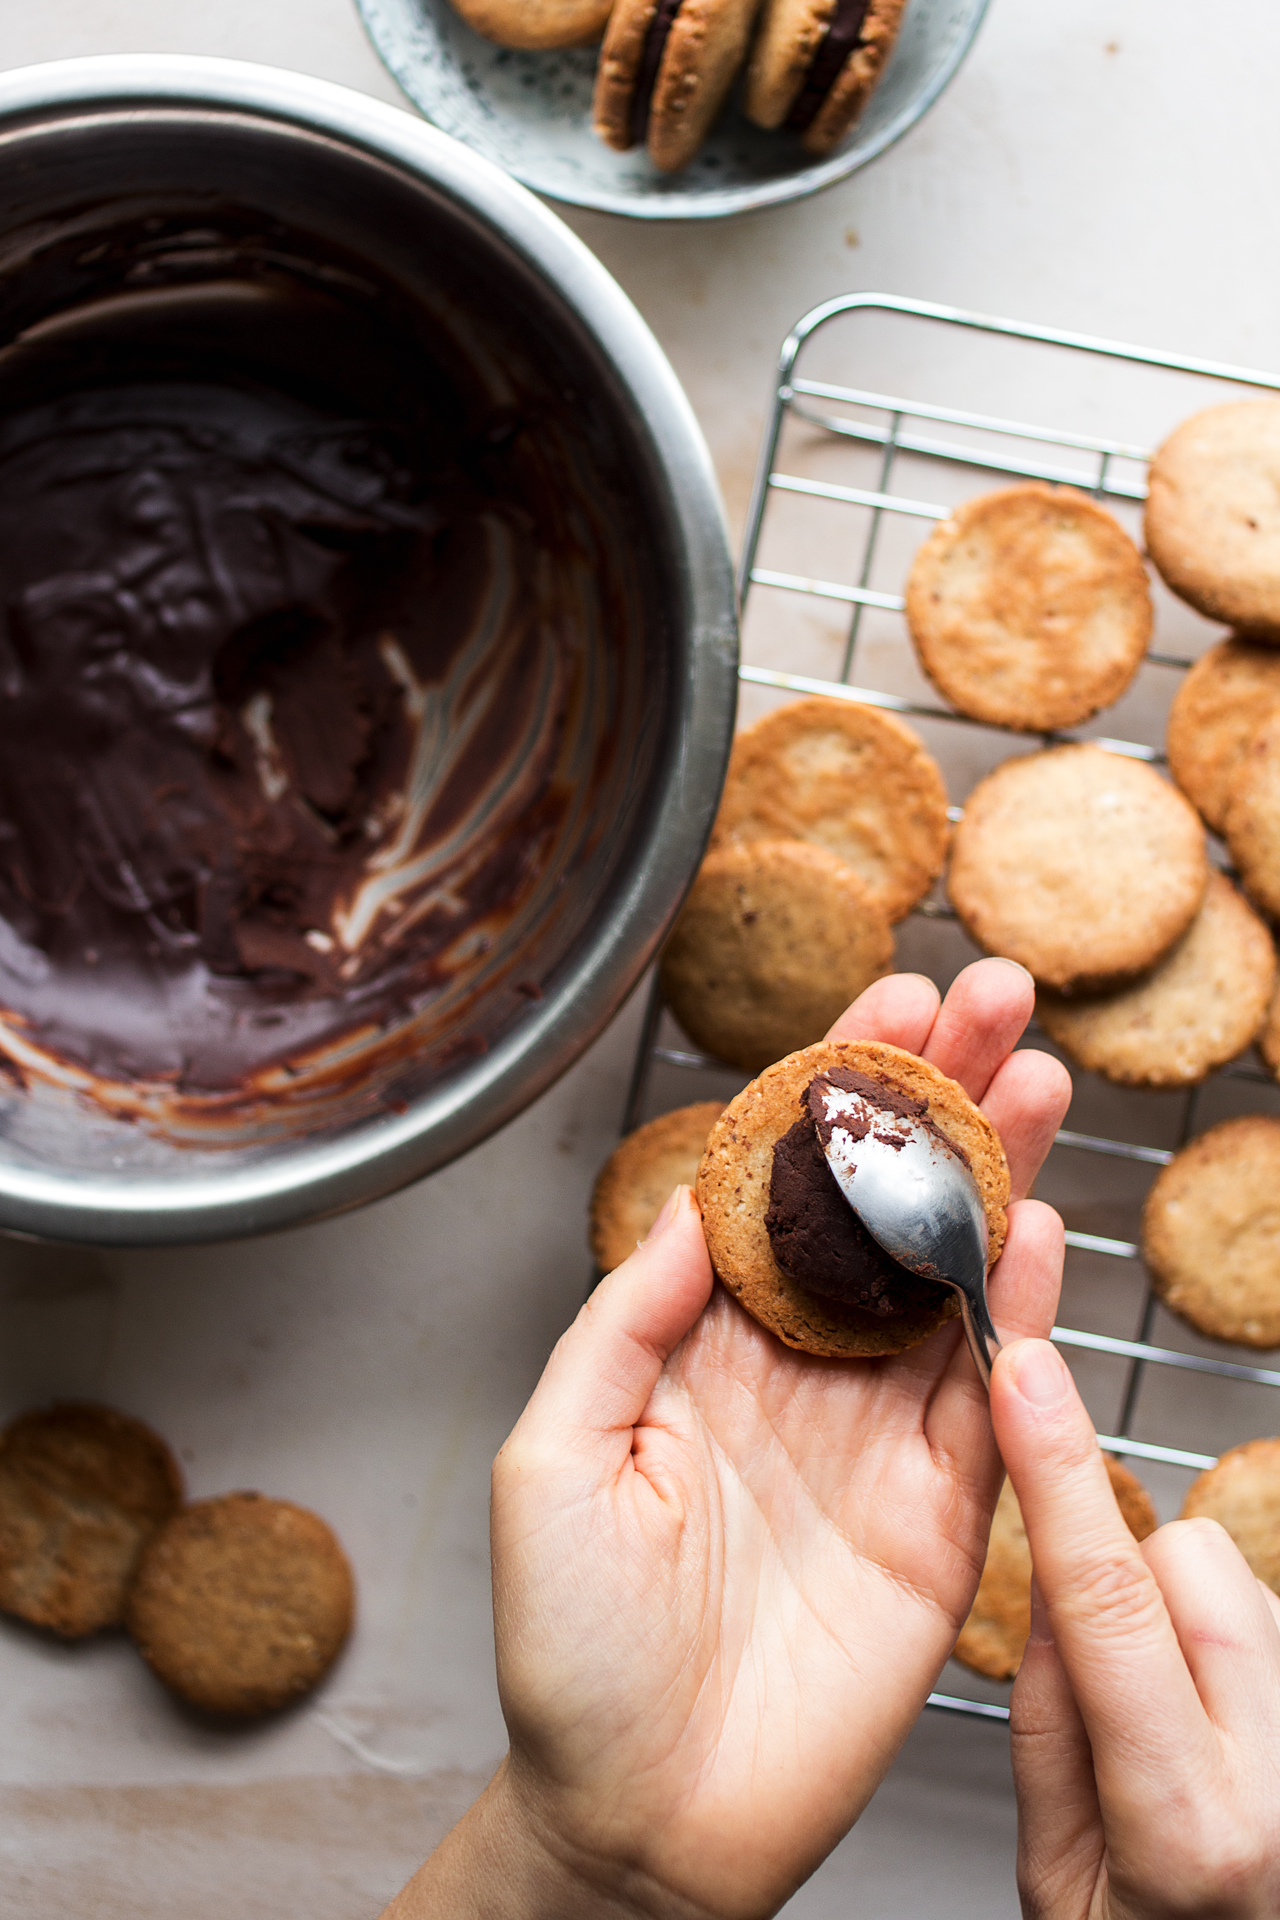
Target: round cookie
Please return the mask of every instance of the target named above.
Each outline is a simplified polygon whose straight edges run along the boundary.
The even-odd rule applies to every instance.
[[[863,989],[892,968],[893,934],[859,877],[831,853],[799,841],[781,840],[722,846],[708,854],[667,943],[661,962],[661,989],[678,1022],[700,1047],[748,1073],[820,1038]]]
[[[1265,1065],[1280,1079],[1280,982],[1276,990],[1267,1017],[1257,1041],[1258,1049]]]
[[[182,1474],[165,1443],[143,1423],[105,1406],[65,1403],[21,1415],[0,1434],[0,1609],[70,1639],[122,1623],[127,1588],[143,1545],[181,1503]]]
[[[454,8],[478,34],[504,47],[536,50],[588,46],[600,41],[612,8],[612,0],[450,0]]]
[[[859,874],[891,922],[904,917],[942,871],[949,835],[947,794],[941,771],[916,734],[903,722],[870,706],[817,697],[778,708],[736,738],[711,845],[789,836],[827,849]]]
[[[800,135],[803,149],[818,155],[830,153],[854,125],[880,78],[896,40],[905,0],[765,0],[746,78],[743,105],[747,117],[766,130],[784,128]]]
[[[1280,641],[1280,399],[1260,399],[1220,405],[1197,414],[1182,424],[1157,451],[1150,465],[1144,539],[1152,560],[1171,590],[1202,612],[1260,640]]]
[[[621,152],[642,145],[655,165],[668,173],[679,170],[695,156],[726,98],[746,56],[758,0],[617,0],[610,14],[597,69],[592,112],[594,131],[605,144]]]
[[[1189,927],[1203,899],[1209,872],[1203,828],[1191,805],[1148,765],[1082,742],[1009,759],[982,780],[969,796],[953,841],[948,890],[956,912],[973,939],[988,951],[1020,961],[1040,983],[1060,991],[1109,988],[1153,966]]]
[[[907,583],[907,623],[923,670],[958,711],[993,726],[1040,731],[1074,726],[1119,698],[1136,673],[1149,643],[1153,615],[1146,571],[1138,550],[1111,515],[1074,489],[1027,484],[970,499],[935,528],[919,550]]]
[[[1261,725],[1230,780],[1225,819],[1225,837],[1242,882],[1252,899],[1273,918],[1280,917],[1280,710]]]
[[[711,1127],[723,1110],[722,1102],[700,1102],[663,1114],[627,1135],[605,1163],[595,1183],[590,1210],[591,1249],[601,1271],[607,1273],[627,1259],[652,1226],[663,1205],[677,1185],[693,1185]]]
[[[1012,1679],[1019,1670],[1030,1629],[1031,1555],[1019,1505],[1010,1482],[1005,1480],[994,1512],[986,1559],[975,1600],[952,1654],[969,1668],[997,1680]],[[1122,1516],[1136,1540],[1143,1540],[1156,1530],[1157,1518],[1149,1494],[1136,1477],[1112,1456],[1103,1457]]]
[[[1180,1516],[1185,1519],[1205,1517],[1218,1521],[1228,1532],[1257,1578],[1273,1591],[1280,1594],[1280,1438],[1259,1438],[1238,1446],[1221,1455],[1215,1466],[1200,1474],[1188,1490]]]
[[[1280,709],[1280,650],[1233,637],[1209,649],[1187,672],[1170,708],[1166,741],[1170,773],[1213,831],[1223,834],[1231,781],[1263,723]]]
[[[998,1134],[959,1085],[919,1058],[887,1044],[822,1042],[772,1065],[737,1096],[713,1127],[698,1174],[697,1191],[708,1249],[717,1277],[748,1313],[787,1345],[812,1354],[834,1357],[877,1356],[901,1352],[923,1340],[959,1310],[953,1293],[923,1312],[881,1316],[811,1293],[784,1274],[775,1261],[765,1221],[769,1207],[774,1148],[801,1115],[803,1096],[816,1074],[844,1066],[928,1102],[928,1116],[948,1140],[967,1154],[987,1212],[990,1266],[1003,1248],[1010,1191],[1008,1168]]]
[[[1276,984],[1276,952],[1268,929],[1224,875],[1211,872],[1202,907],[1188,930],[1155,969],[1132,984],[1107,995],[1062,996],[1042,988],[1037,997],[1038,1017],[1047,1034],[1083,1067],[1100,1073],[1118,1084],[1169,1087],[1195,1084],[1251,1044],[1266,1019]]]
[[[1158,1176],[1147,1197],[1142,1220],[1142,1251],[1160,1299],[1204,1335],[1261,1349],[1280,1345],[1280,1118],[1252,1115],[1224,1121],[1189,1143]]]
[[[346,1557],[329,1527],[311,1511],[251,1492],[237,1492],[187,1506],[154,1537],[142,1555],[129,1599],[127,1625],[147,1663],[167,1686],[197,1707],[220,1714],[251,1716],[277,1709],[311,1689],[330,1668],[351,1628],[354,1605],[353,1579]]]

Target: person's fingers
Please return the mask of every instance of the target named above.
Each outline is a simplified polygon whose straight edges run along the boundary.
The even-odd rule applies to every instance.
[[[633,1429],[648,1402],[666,1358],[693,1325],[711,1295],[712,1275],[697,1205],[688,1186],[677,1187],[647,1238],[624,1263],[603,1279],[555,1347],[530,1402],[502,1452],[509,1465],[532,1448],[546,1449],[551,1458],[590,1453],[605,1470],[629,1456]],[[611,1439],[617,1444],[601,1451],[601,1441]]]
[[[1003,1252],[988,1280],[988,1304],[997,1329],[1004,1340],[1046,1336],[1054,1322],[1061,1285],[1064,1253],[1064,1228],[1058,1213],[1044,1203],[1025,1199],[1008,1208],[1009,1229]],[[948,1458],[955,1472],[981,1472],[987,1480],[992,1433],[986,1391],[982,1386],[965,1343],[959,1343],[926,1409],[925,1435],[935,1452]]]
[[[923,1057],[960,1084],[974,1101],[981,1102],[999,1065],[1009,1055],[1034,1011],[1035,991],[1031,975],[1015,961],[987,957],[964,968],[949,988],[923,1050]]]
[[[892,974],[870,985],[833,1025],[825,1037],[829,1041],[880,1041],[916,1054],[922,1054],[939,1012],[940,996],[934,983],[925,976],[909,973]]]
[[[1020,1199],[1028,1193],[1070,1105],[1073,1090],[1070,1074],[1062,1063],[1042,1052],[1028,1049],[1013,1053],[996,1069],[980,1105],[1000,1136],[1009,1164],[1013,1199]]]
[[[999,1447],[1022,1510],[1035,1570],[1047,1605],[1057,1649],[1088,1731],[1102,1803],[1140,1811],[1142,1794],[1162,1768],[1171,1782],[1207,1761],[1210,1730],[1157,1582],[1119,1512],[1091,1424],[1062,1358],[1047,1341],[1024,1339],[1002,1350],[992,1372],[990,1411]]]
[[[1280,1735],[1275,1703],[1280,1701],[1280,1633],[1262,1588],[1229,1534],[1212,1518],[1195,1518],[1166,1524],[1142,1544],[1143,1555],[1159,1586],[1199,1696],[1218,1727],[1239,1739],[1249,1736],[1271,1749]]]
[[[1088,1737],[1053,1639],[1042,1595],[1032,1579],[1031,1631],[1010,1700],[1011,1761],[1018,1806],[1018,1885],[1025,1912],[1032,1914],[1084,1911],[1095,1883],[1102,1841],[1102,1825]]]

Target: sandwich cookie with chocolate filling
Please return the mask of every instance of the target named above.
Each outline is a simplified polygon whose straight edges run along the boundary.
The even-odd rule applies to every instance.
[[[718,113],[744,60],[759,0],[618,0],[611,14],[598,65],[593,103],[593,128],[606,145],[621,151],[643,146],[657,167],[674,173],[692,160]]]
[[[888,1044],[820,1042],[771,1066],[736,1097],[712,1129],[696,1182],[706,1241],[716,1276],[749,1314],[791,1348],[832,1358],[896,1354],[920,1342],[959,1311],[956,1297],[949,1287],[921,1280],[898,1265],[879,1247],[848,1204],[827,1164],[818,1130],[824,1085],[858,1093],[884,1115],[884,1137],[891,1142],[898,1122],[923,1120],[966,1162],[982,1197],[989,1232],[989,1267],[997,1260],[1004,1243],[1010,1184],[1007,1162],[996,1130],[957,1084],[925,1061]]]
[[[599,41],[609,18],[613,0],[451,0],[456,11],[478,34],[503,47],[537,50],[589,46]]]
[[[747,117],[766,130],[782,128],[798,133],[805,150],[818,155],[828,154],[852,128],[879,80],[897,37],[905,0],[766,0],[748,71],[744,102]]]

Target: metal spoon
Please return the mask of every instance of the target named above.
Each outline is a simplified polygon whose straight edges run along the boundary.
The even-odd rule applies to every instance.
[[[992,1362],[1000,1346],[987,1306],[985,1283],[988,1237],[985,1207],[973,1176],[959,1156],[919,1120],[890,1114],[856,1093],[827,1084],[814,1089],[828,1124],[818,1130],[827,1162],[846,1200],[881,1247],[904,1268],[920,1277],[950,1286],[959,1296],[965,1333],[980,1379],[989,1388]]]

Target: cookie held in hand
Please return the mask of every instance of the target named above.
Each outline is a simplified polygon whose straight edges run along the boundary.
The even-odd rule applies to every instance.
[[[1041,732],[1074,726],[1119,698],[1134,677],[1149,644],[1153,614],[1146,571],[1137,548],[1110,514],[1075,489],[1029,483],[966,501],[934,529],[918,552],[907,584],[906,613],[911,636],[925,673],[958,711],[989,725]]]
[[[1012,1679],[1019,1670],[1029,1634],[1032,1560],[1020,1508],[1009,1479],[1004,1480],[993,1518],[985,1563],[974,1604],[953,1651],[953,1656],[971,1669],[995,1680]],[[1104,1462],[1121,1514],[1134,1538],[1141,1541],[1156,1530],[1157,1518],[1149,1494],[1133,1474],[1110,1455],[1104,1455]]]
[[[897,39],[905,0],[765,0],[745,83],[743,108],[748,118],[766,130],[784,129],[800,135],[804,150],[820,156],[831,152],[855,125],[880,78]]]
[[[716,847],[707,856],[665,948],[661,964],[662,991],[673,1014],[695,1043],[729,1064],[751,1073],[787,1052],[816,1041],[865,988],[892,968],[893,936],[881,909],[870,898],[862,880],[833,854],[793,839]]]
[[[214,1713],[246,1717],[277,1710],[313,1688],[328,1671],[349,1633],[354,1610],[354,1585],[347,1559],[328,1525],[308,1510],[252,1492],[239,1492],[196,1503],[180,1512],[152,1540],[141,1558],[128,1604],[127,1625],[147,1663],[167,1686],[198,1708]]]
[[[628,1258],[651,1227],[676,1185],[693,1185],[711,1127],[723,1109],[721,1102],[699,1102],[663,1114],[627,1135],[607,1160],[596,1181],[590,1209],[590,1235],[593,1254],[602,1272],[609,1272]]]
[[[990,1266],[1003,1246],[1010,1189],[1007,1162],[996,1132],[959,1085],[923,1060],[887,1044],[820,1042],[774,1064],[737,1096],[713,1127],[698,1174],[697,1191],[712,1266],[723,1285],[756,1320],[790,1347],[833,1358],[895,1354],[917,1344],[959,1311],[954,1292],[906,1273],[878,1247],[844,1199],[822,1156],[807,1104],[808,1089],[820,1074],[853,1074],[859,1091],[890,1113],[911,1111],[928,1120],[967,1161],[983,1199],[988,1225]]]
[[[67,1638],[78,1638],[123,1622],[127,1587],[144,1544],[179,1506],[183,1491],[180,1470],[164,1441],[141,1422],[105,1406],[70,1403],[29,1412],[12,1421],[0,1437],[0,1609]]]
[[[1084,742],[1008,759],[974,787],[955,833],[948,884],[951,900],[965,929],[985,951],[1018,960],[1039,982],[1060,992],[1110,989],[1152,967],[1189,928],[1204,898],[1209,872],[1203,827],[1190,804],[1148,765]]]
[[[864,704],[816,697],[780,707],[740,734],[734,744],[711,846],[787,837],[805,841],[834,854],[863,879],[874,902],[894,923],[908,913],[942,871],[949,835],[947,791],[940,769],[913,730],[897,718]]]
[[[1255,639],[1280,643],[1280,399],[1257,399],[1212,407],[1188,419],[1164,443],[1150,462],[1144,538],[1151,558],[1171,590],[1200,611]]]

